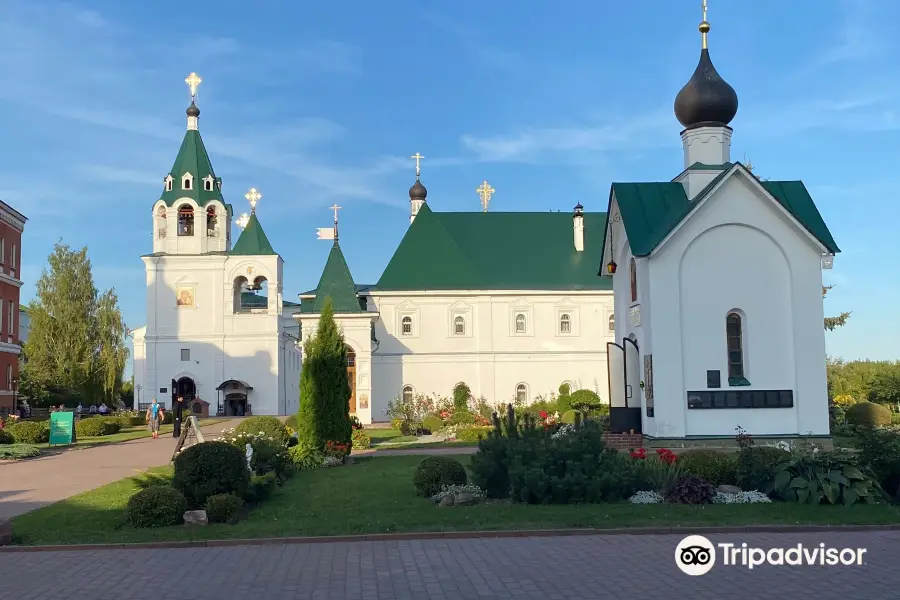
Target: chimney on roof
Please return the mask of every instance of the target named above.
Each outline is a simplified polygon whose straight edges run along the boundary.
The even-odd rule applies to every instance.
[[[577,252],[581,252],[584,251],[584,233],[583,206],[579,203],[574,207],[573,220],[574,245]]]

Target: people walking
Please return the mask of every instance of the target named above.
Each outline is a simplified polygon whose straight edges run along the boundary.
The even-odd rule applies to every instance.
[[[173,438],[179,438],[181,434],[182,418],[182,412],[184,404],[184,399],[182,396],[178,396],[175,405],[173,406],[174,416]]]
[[[164,419],[164,410],[162,406],[157,403],[157,399],[153,398],[152,404],[148,408],[146,414],[146,418],[149,430],[151,431],[153,439],[158,439],[158,435],[161,421]]]

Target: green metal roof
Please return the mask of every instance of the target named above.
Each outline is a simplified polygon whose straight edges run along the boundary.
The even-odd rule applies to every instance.
[[[720,181],[733,171],[730,167],[736,166],[741,169],[747,169],[740,162],[729,164],[692,200],[688,198],[681,183],[673,182],[613,183],[610,192],[610,205],[614,196],[618,204],[622,220],[633,256],[648,256],[663,240]],[[831,252],[836,253],[840,251],[803,183],[799,181],[760,181],[761,185],[812,235]],[[604,223],[603,231],[604,243],[609,223]],[[703,165],[710,170],[718,170],[716,165]]]
[[[601,251],[605,213],[584,213],[585,244],[583,252],[577,252],[574,247],[572,214],[556,212],[432,212],[426,203],[419,211],[373,290],[590,290],[611,289],[611,281],[597,277],[596,257]]]
[[[250,216],[247,225],[242,232],[239,238],[230,252],[231,255],[247,255],[251,256],[270,255],[275,255],[277,254],[272,247],[254,211]]]
[[[268,304],[268,298],[265,296],[258,295],[252,292],[245,291],[241,293],[241,306],[265,308]],[[295,307],[300,304],[282,300],[282,305],[285,307]]]
[[[350,270],[337,240],[335,240],[325,265],[317,287],[314,292],[315,298],[301,303],[301,312],[308,313],[320,313],[324,307],[327,298],[331,298],[333,308],[335,313],[356,313],[364,311],[360,300],[357,295],[357,287],[353,280]]]
[[[202,206],[212,200],[224,202],[221,192],[221,180],[216,177],[204,144],[198,130],[187,130],[170,173],[174,180],[171,191],[165,191],[165,186],[161,199],[165,201],[168,206],[172,206],[178,199],[187,197],[192,199]],[[192,189],[188,190],[182,189],[182,178],[185,173],[189,173],[193,176]],[[212,191],[205,191],[203,179],[211,175],[215,181]]]

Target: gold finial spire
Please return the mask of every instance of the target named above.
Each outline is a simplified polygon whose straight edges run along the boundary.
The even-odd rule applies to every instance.
[[[491,199],[492,195],[496,190],[490,186],[486,179],[476,190],[477,195],[478,194],[481,199],[482,211],[487,213],[488,206]]]
[[[198,86],[202,83],[202,79],[194,72],[191,72],[185,81],[189,87],[191,98],[192,104],[195,99]]]
[[[245,213],[239,217],[235,223],[236,223],[236,225],[242,229],[246,228],[247,225],[249,221],[249,215]]]
[[[336,204],[335,204],[330,207],[334,213],[334,239],[336,243],[338,240],[338,212],[342,207]]]
[[[702,49],[708,49],[708,33],[710,29],[710,25],[707,19],[707,0],[701,0],[702,14],[702,20],[698,27],[701,34],[702,45]]]
[[[251,206],[251,214],[255,213],[255,209],[258,202],[262,197],[262,194],[257,191],[256,188],[251,188],[245,196],[245,197],[249,202]]]
[[[417,162],[416,163],[416,178],[418,179],[420,176],[420,161],[426,157],[420,155],[418,152],[413,155],[409,157]]]

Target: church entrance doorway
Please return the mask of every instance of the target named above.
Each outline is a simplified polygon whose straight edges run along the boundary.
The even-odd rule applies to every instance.
[[[347,375],[350,388],[349,411],[351,414],[355,414],[357,409],[356,394],[356,369],[355,352],[348,346],[346,347],[347,355]]]
[[[174,402],[179,396],[183,398],[185,406],[189,406],[191,402],[196,398],[196,385],[192,378],[185,376],[177,380],[172,386],[172,395],[173,405],[174,407]]]
[[[249,392],[253,389],[250,385],[243,381],[237,380],[227,380],[218,386],[219,397],[217,410],[217,414],[221,416],[249,416],[251,413],[251,407],[249,403]]]

